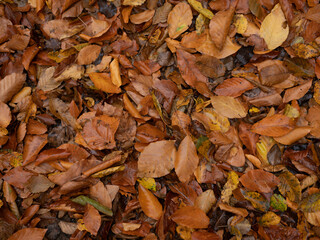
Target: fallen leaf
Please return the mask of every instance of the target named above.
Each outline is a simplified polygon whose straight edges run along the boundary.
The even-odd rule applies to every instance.
[[[77,63],[80,65],[86,65],[90,64],[96,60],[100,53],[101,49],[101,47],[97,45],[88,45],[80,50],[77,57]]]
[[[84,29],[83,25],[74,25],[72,26],[67,20],[63,19],[55,19],[44,23],[42,26],[42,28],[45,34],[46,34],[51,38],[56,38],[60,40],[70,37],[76,34],[82,30]]]
[[[107,207],[111,209],[112,207],[112,201],[111,199],[108,191],[104,185],[100,180],[98,183],[90,187],[90,196],[96,199],[97,199],[98,202]]]
[[[7,239],[10,240],[21,240],[26,239],[41,240],[43,239],[46,233],[47,229],[35,228],[25,228],[23,229],[22,229],[13,234],[12,236]]]
[[[259,222],[262,226],[267,227],[271,226],[272,225],[278,225],[280,223],[281,219],[281,217],[274,213],[269,211],[269,212],[266,213],[260,218]]]
[[[102,213],[106,214],[107,216],[111,216],[113,215],[112,210],[107,207],[106,207],[102,205],[96,201],[90,198],[83,195],[81,195],[77,197],[72,199],[72,203],[76,203],[82,205],[82,206],[91,205],[96,209]]]
[[[138,199],[143,212],[149,217],[157,220],[160,219],[160,218],[162,214],[162,206],[158,200],[150,191],[146,189],[140,184],[139,184],[138,188],[139,192]]]
[[[196,207],[190,206],[186,206],[179,209],[173,213],[170,217],[171,219],[179,225],[191,228],[207,228],[209,224],[209,220],[210,220],[202,210]]]
[[[280,181],[279,178],[272,174],[263,170],[259,169],[254,169],[256,170],[251,170],[241,176],[239,180],[244,187],[253,191],[257,191],[261,193],[268,193],[272,192],[274,187],[278,185]]]
[[[175,171],[178,177],[181,182],[186,182],[190,181],[191,178],[198,165],[199,161],[195,145],[191,137],[190,136],[186,136],[181,143],[177,152],[174,164],[175,168]]]
[[[225,73],[226,70],[224,64],[218,59],[212,56],[206,55],[201,55],[201,56],[196,58],[196,63],[195,61],[196,66],[200,71],[201,73],[207,77],[215,78],[220,77],[222,77]]]
[[[290,145],[294,143],[300,139],[304,137],[308,134],[309,134],[312,129],[311,127],[297,127],[285,135],[284,135],[280,137],[275,137],[274,139],[278,142],[285,145]]]
[[[284,136],[284,135],[289,133],[293,128],[293,123],[290,118],[284,115],[280,114],[275,114],[271,116],[269,116],[254,124],[251,129],[252,131],[261,135],[269,136],[274,137],[279,137]]]
[[[156,178],[164,176],[170,173],[170,171],[174,168],[174,164],[176,157],[176,149],[174,145],[174,141],[167,140],[164,140],[151,143],[146,147],[144,149],[141,153],[138,160],[138,173],[139,177],[149,177]]]
[[[300,85],[286,90],[283,98],[283,102],[286,103],[290,102],[290,101],[299,99],[303,97],[308,91],[310,88],[312,84],[312,81],[308,81]]]
[[[233,207],[229,205],[222,203],[218,203],[219,208],[222,210],[230,212],[240,216],[244,217],[244,218],[248,216],[248,212],[247,210],[243,208],[239,208]]]
[[[215,111],[219,114],[228,118],[242,118],[246,116],[247,114],[247,110],[246,108],[239,100],[229,96],[214,96],[212,97],[211,98],[211,103]]]
[[[210,189],[203,192],[197,197],[195,201],[194,206],[200,209],[206,213],[208,213],[212,208],[215,205],[216,201],[217,201],[215,196],[213,190]]]
[[[243,191],[242,189],[240,190],[246,200],[250,201],[250,202],[254,208],[258,209],[257,210],[265,212],[268,211],[270,205],[266,198],[261,195],[260,193],[254,192],[249,192]]]
[[[48,142],[47,139],[48,135],[46,134],[42,134],[44,135],[28,135],[25,137],[25,141],[23,155],[23,166],[24,166],[36,160],[37,156],[41,150],[47,143]]]
[[[260,30],[260,34],[261,36],[265,41],[267,45],[269,50],[272,50],[278,47],[287,39],[289,32],[289,27],[286,22],[286,19],[283,12],[282,12],[280,4],[276,4],[270,13],[266,16],[261,24]]]
[[[184,2],[180,2],[172,9],[168,16],[168,17],[167,21],[169,25],[168,29],[169,35],[172,39],[176,38],[188,29],[192,22],[192,17],[193,19],[191,8],[188,4]]]
[[[83,221],[87,230],[92,234],[95,236],[96,236],[100,227],[101,223],[101,217],[98,211],[92,205],[88,204],[87,203],[83,219]]]
[[[214,44],[217,48],[218,50],[222,50],[222,49],[225,44],[226,39],[230,26],[234,13],[235,9],[232,5],[228,10],[222,11],[220,11],[214,15],[211,19],[209,26],[209,30],[211,38]]]
[[[0,102],[0,113],[1,111],[0,120],[0,127],[6,128],[10,123],[12,119],[11,114],[11,112],[9,106],[1,101]]]
[[[219,96],[223,96],[238,97],[242,95],[245,92],[254,88],[254,85],[253,85],[248,81],[242,78],[230,78],[223,81],[223,82],[216,87],[214,93],[218,95]]]
[[[146,22],[147,22],[152,19],[155,13],[155,10],[147,10],[145,11],[144,11],[140,13],[134,14],[130,16],[130,21],[134,24],[140,24]]]
[[[199,2],[195,0],[188,0],[188,2],[194,9],[200,13],[199,16],[203,15],[204,16],[209,19],[212,19],[214,15],[210,10],[203,7],[201,3],[202,2]]]
[[[123,3],[123,5],[138,6],[142,5],[146,0],[124,0]]]
[[[221,201],[224,203],[229,203],[231,197],[233,193],[233,189],[234,190],[238,187],[239,181],[238,175],[233,171],[232,171],[228,173],[228,179],[226,183],[223,188],[222,192],[221,193]]]
[[[120,75],[120,71],[119,62],[117,58],[113,60],[110,64],[110,69],[111,77],[112,85],[113,83],[116,87],[120,87],[122,84],[121,76]]]
[[[278,194],[274,194],[271,196],[270,205],[271,207],[282,212],[285,212],[287,210],[287,206],[286,201],[283,197],[282,195]]]
[[[115,85],[114,85],[109,74],[107,73],[96,73],[92,72],[94,73],[89,73],[90,80],[93,82],[96,88],[103,91],[107,93],[120,93],[121,91],[122,90]]]
[[[288,197],[290,201],[296,202],[298,203],[301,199],[301,188],[300,183],[296,176],[294,176],[291,172],[287,171],[285,171],[279,175],[280,182],[278,186],[280,192],[283,196],[287,196]]]
[[[11,100],[11,99],[22,87],[25,82],[26,78],[26,76],[25,74],[17,73],[13,73],[9,75],[8,75],[2,79],[1,78],[0,85],[0,101],[4,102],[5,103]]]

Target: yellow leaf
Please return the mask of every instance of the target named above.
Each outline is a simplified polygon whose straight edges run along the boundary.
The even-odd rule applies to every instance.
[[[122,171],[126,168],[124,167],[126,166],[123,165],[119,166],[108,168],[104,170],[98,172],[91,175],[91,177],[96,178],[101,178],[105,176],[109,175],[116,172]]]
[[[269,165],[269,164],[268,160],[267,155],[269,151],[276,142],[275,141],[273,138],[266,136],[260,136],[260,140],[259,141],[256,145],[257,151],[257,155],[261,161],[262,161],[263,165]]]
[[[227,203],[229,202],[230,198],[232,195],[233,189],[234,191],[237,187],[239,183],[239,179],[237,174],[233,171],[232,171],[228,173],[228,179],[225,185],[224,186],[223,190],[221,194],[221,198],[222,202]]]
[[[211,103],[215,111],[219,114],[228,118],[242,118],[246,117],[247,113],[247,109],[246,108],[238,99],[228,96],[214,96],[212,97],[211,98]]]
[[[77,228],[81,231],[88,231],[88,230],[85,225],[83,219],[79,219],[77,222]]]
[[[188,29],[192,22],[193,17],[191,8],[188,4],[184,2],[181,2],[175,6],[169,14],[168,16],[168,20],[167,21],[169,25],[168,29],[169,33],[169,36],[174,39],[184,32]]]
[[[289,32],[289,28],[286,22],[286,19],[282,10],[280,4],[276,4],[275,6],[270,13],[266,16],[261,25],[260,32],[261,37],[264,39],[270,51],[278,47],[287,39]]]
[[[277,215],[273,212],[267,212],[267,213],[263,215],[260,219],[260,221],[259,221],[262,226],[267,227],[274,225],[276,225],[280,223],[281,219],[281,217]]]
[[[237,33],[242,34],[246,32],[248,25],[248,21],[246,17],[242,14],[241,14],[234,16],[234,23],[233,23],[236,28],[237,32]]]
[[[3,205],[3,202],[0,198],[0,209]]]
[[[188,0],[188,3],[197,11],[204,16],[209,19],[213,19],[212,18],[214,15],[209,9],[203,8],[202,4],[199,2],[195,0]]]
[[[314,86],[314,93],[313,97],[318,104],[320,105],[320,81],[317,81]]]
[[[142,5],[146,0],[124,0],[123,3],[123,5],[138,6]]]
[[[142,177],[144,178],[138,178],[137,181],[144,187],[155,192],[156,190],[156,183],[154,178]]]
[[[229,119],[217,113],[211,108],[209,109],[204,109],[203,113],[208,119],[209,120],[208,123],[210,130],[215,131],[220,131],[224,133],[228,131],[230,127],[230,124]]]
[[[180,235],[181,239],[186,240],[191,240],[191,235],[194,230],[194,229],[183,226],[177,226],[176,229],[177,233]]]
[[[205,28],[206,18],[203,16],[205,15],[199,14],[196,20],[196,32],[197,34],[201,34],[204,30]]]
[[[302,58],[307,59],[319,56],[320,55],[319,46],[314,46],[309,44],[301,43],[295,43],[297,44],[293,44],[292,47],[294,51],[294,52],[298,57]]]
[[[278,186],[280,192],[283,196],[287,196],[290,201],[296,202],[296,203],[300,201],[301,197],[301,188],[300,183],[297,177],[290,172],[289,171],[285,171],[279,175],[280,182]]]
[[[289,104],[288,103],[285,107],[284,111],[284,115],[288,116],[290,118],[298,118],[300,115],[299,110],[291,105]]]
[[[256,192],[246,192],[242,189],[240,190],[246,200],[250,201],[253,207],[261,211],[267,211],[269,208],[269,203],[266,198],[261,195],[260,193]]]

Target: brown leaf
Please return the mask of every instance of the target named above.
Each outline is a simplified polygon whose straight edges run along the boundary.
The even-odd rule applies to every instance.
[[[40,193],[45,192],[50,188],[54,187],[54,185],[50,180],[49,182],[48,178],[43,175],[39,175],[37,176],[32,176],[30,180],[28,182],[25,187],[32,193]]]
[[[214,15],[210,22],[209,26],[209,30],[211,38],[215,46],[220,50],[222,49],[225,43],[226,39],[231,23],[234,13],[235,8],[233,7],[232,7],[227,10],[223,11],[220,11]]]
[[[115,147],[116,145],[115,141],[114,136],[118,128],[120,120],[116,118],[105,116],[107,115],[102,115],[91,119],[84,124],[82,133],[81,133],[84,140],[87,145],[88,146],[92,149],[100,150],[107,149],[111,149]]]
[[[32,228],[26,228],[22,229],[13,234],[8,240],[23,240],[27,239],[38,240],[42,240],[44,237],[47,230],[48,229]]]
[[[169,25],[168,29],[169,33],[169,36],[174,39],[184,32],[188,29],[192,22],[193,17],[192,12],[190,5],[184,2],[180,2],[175,6],[169,14],[168,16],[168,20],[167,21]]]
[[[195,63],[200,72],[207,77],[214,78],[216,78],[224,76],[226,70],[224,64],[218,59],[212,56],[206,55],[201,55],[201,56],[196,58],[196,62]]]
[[[219,203],[218,205],[221,210],[227,211],[233,213],[237,215],[239,215],[245,218],[246,217],[248,216],[248,212],[247,210],[243,208],[239,208],[233,207],[223,203]]]
[[[131,15],[130,17],[130,21],[134,24],[140,24],[146,22],[147,22],[154,16],[155,12],[155,10],[147,10],[145,11],[144,11],[140,13]]]
[[[302,98],[308,91],[312,85],[312,80],[308,81],[306,81],[306,82],[300,85],[286,90],[283,98],[283,102],[285,103]]]
[[[320,23],[320,4],[318,4],[314,7],[309,9],[305,16],[306,16],[306,19],[308,19],[312,21],[314,21],[318,23]]]
[[[141,153],[138,160],[138,175],[141,177],[151,177],[155,178],[164,176],[170,173],[170,171],[174,168],[174,164],[176,156],[176,150],[174,145],[174,141],[167,140],[164,140],[151,143],[146,147],[144,149]]]
[[[100,180],[98,183],[90,187],[90,196],[91,196],[96,199],[97,199],[98,202],[107,207],[111,209],[112,207],[112,201],[111,199],[108,191],[104,185]]]
[[[80,50],[77,57],[77,63],[80,65],[86,65],[90,64],[96,60],[100,53],[101,49],[101,47],[97,45],[88,45]]]
[[[93,207],[92,205],[88,204],[86,206],[84,215],[83,220],[86,228],[89,232],[95,236],[96,236],[100,227],[101,223],[101,217],[98,210]]]
[[[17,73],[13,73],[9,75],[8,75],[0,81],[0,101],[4,102],[5,103],[9,101],[22,87],[25,82],[26,78],[26,76],[25,74]]]
[[[158,200],[150,191],[145,188],[144,188],[140,183],[138,187],[139,193],[138,197],[140,205],[144,213],[149,217],[154,219],[159,220],[162,214],[162,206]]]
[[[219,114],[228,118],[242,118],[246,116],[247,114],[247,109],[238,99],[228,96],[215,96],[211,97],[211,103],[215,111]]]
[[[282,61],[276,60],[267,60],[261,64],[261,67],[258,66],[260,78],[261,83],[266,86],[270,86],[281,83],[282,82],[289,78],[289,72]]]
[[[62,19],[55,19],[44,23],[42,26],[43,32],[51,38],[56,38],[60,40],[70,37],[76,34],[82,30],[84,28],[82,24],[80,25],[71,25],[69,22],[69,21]]]
[[[163,23],[167,21],[167,19],[168,15],[171,10],[173,6],[169,2],[165,2],[161,7],[156,8],[156,10],[155,14],[153,18],[153,24]]]
[[[121,76],[120,75],[120,71],[119,62],[117,58],[116,58],[111,62],[110,67],[111,79],[113,84],[118,87],[120,87],[122,84]]]
[[[242,78],[230,78],[223,81],[223,82],[216,87],[214,93],[220,96],[220,95],[225,96],[238,97],[245,92],[254,88],[254,85],[252,84],[248,81]]]
[[[18,223],[21,225],[26,225],[38,211],[40,207],[40,205],[33,205],[31,206],[26,209]]]
[[[192,232],[191,236],[191,240],[221,240],[220,236],[213,232],[203,231],[194,231],[196,232]]]
[[[30,134],[39,135],[44,134],[47,130],[47,129],[46,125],[38,121],[31,119],[29,119],[27,126],[27,133]]]
[[[28,70],[31,62],[35,56],[36,56],[40,49],[38,48],[36,44],[34,44],[34,45],[27,48],[24,52],[22,58],[22,64],[26,70]]]
[[[31,177],[35,175],[35,174],[28,171],[25,171],[21,166],[13,168],[4,175],[3,180],[7,182],[11,185],[15,186],[15,187],[23,189],[24,188],[26,183],[28,182]]]
[[[27,135],[25,138],[25,142],[23,150],[23,157],[24,161],[23,162],[23,166],[24,166],[36,160],[38,154],[41,150],[47,143],[48,142],[47,139],[48,135],[46,134],[42,134],[44,135]]]
[[[251,131],[251,126],[253,126],[249,124],[244,122],[241,122],[239,125],[239,137],[244,145],[245,145],[252,155],[256,153],[256,143],[258,142],[259,138],[259,136]]]
[[[274,139],[278,142],[285,145],[290,145],[302,138],[306,136],[310,132],[312,128],[310,127],[297,127],[285,135],[280,137],[275,137]]]
[[[199,92],[205,96],[208,96],[212,95],[206,84],[207,84],[207,79],[199,70],[195,65],[196,57],[191,54],[179,49],[177,49],[177,63],[182,76],[186,83],[192,87],[197,89]],[[200,85],[204,86],[202,87],[204,88],[200,88]]]
[[[174,212],[170,217],[173,221],[182,226],[185,226],[191,228],[207,228],[209,224],[209,220],[210,220],[204,212],[200,209],[196,207],[190,206],[186,206],[181,208]]]
[[[113,83],[109,74],[107,73],[90,73],[89,76],[91,80],[94,84],[96,88],[103,91],[107,93],[120,93],[121,91],[121,89],[115,85]]]
[[[242,175],[239,179],[243,186],[253,191],[257,191],[261,193],[268,193],[272,192],[274,187],[278,185],[280,181],[279,178],[274,175],[273,174],[260,169],[255,169],[257,170],[251,170],[246,173],[246,174]]]
[[[186,182],[190,181],[191,178],[198,165],[199,161],[196,148],[194,143],[191,137],[188,134],[183,140],[180,145],[176,156],[174,166],[175,164],[175,171],[178,177],[181,182]]]
[[[51,148],[53,149],[48,149],[41,152],[36,159],[35,163],[38,165],[44,162],[47,162],[57,160],[61,160],[67,158],[71,155],[70,153],[63,149],[57,149]]]
[[[269,136],[274,137],[280,137],[290,132],[293,128],[293,124],[292,120],[288,117],[284,115],[280,114],[275,114],[271,116],[269,116],[256,123],[252,126],[251,131],[252,131],[261,135]]]
[[[11,114],[10,108],[9,108],[7,104],[6,104],[1,101],[0,102],[0,127],[6,128],[10,123],[12,119]]]

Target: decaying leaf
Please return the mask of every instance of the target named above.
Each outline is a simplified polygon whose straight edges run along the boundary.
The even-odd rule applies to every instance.
[[[286,196],[291,200],[289,201],[298,202],[301,200],[301,188],[299,180],[291,173],[289,171],[285,171],[279,175],[280,182],[278,186],[279,190],[283,196]]]

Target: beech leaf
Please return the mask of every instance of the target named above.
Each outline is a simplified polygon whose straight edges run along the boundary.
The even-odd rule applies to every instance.
[[[158,200],[150,191],[145,188],[144,188],[140,183],[138,187],[139,193],[138,197],[140,205],[144,213],[149,217],[157,220],[161,217],[162,213],[162,206]]]

